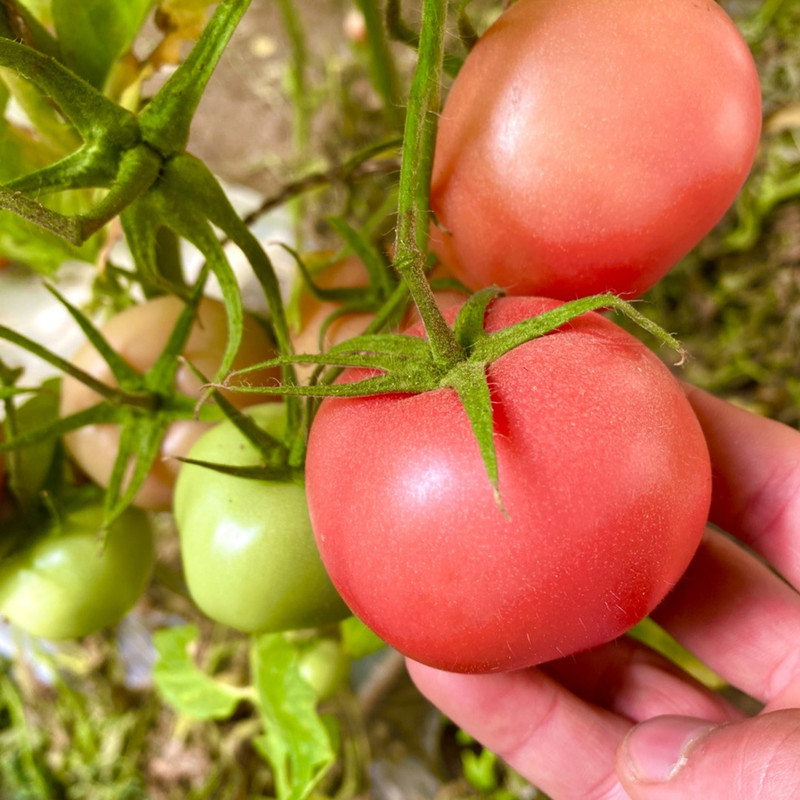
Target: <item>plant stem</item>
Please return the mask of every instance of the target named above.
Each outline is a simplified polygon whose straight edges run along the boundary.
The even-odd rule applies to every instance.
[[[400,122],[400,102],[397,73],[387,44],[382,15],[375,0],[356,0],[356,4],[363,15],[366,25],[367,39],[370,55],[370,63],[372,82],[384,105],[384,114],[390,126],[394,129]]]
[[[395,266],[416,304],[427,333],[435,362],[445,371],[466,356],[438,308],[425,272],[428,234],[429,187],[440,102],[441,71],[444,53],[444,34],[447,4],[445,0],[423,0],[419,55],[408,103],[400,176]]]

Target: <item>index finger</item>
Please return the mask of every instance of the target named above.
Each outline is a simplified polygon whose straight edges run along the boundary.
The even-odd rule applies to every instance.
[[[694,387],[685,386],[685,391],[705,434],[711,457],[713,476],[710,518],[712,522],[759,553],[793,585],[800,588],[800,432],[780,423],[746,411]]]

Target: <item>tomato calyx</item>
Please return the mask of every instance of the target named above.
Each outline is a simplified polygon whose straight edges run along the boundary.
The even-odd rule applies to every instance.
[[[490,288],[473,294],[459,310],[449,331],[463,354],[457,361],[443,363],[436,358],[429,340],[419,335],[388,333],[357,336],[331,348],[327,353],[285,356],[232,373],[219,388],[286,396],[329,397],[357,397],[394,393],[422,393],[451,388],[458,394],[478,443],[498,507],[503,510],[498,488],[498,466],[493,437],[492,403],[486,368],[514,349],[537,338],[551,334],[574,319],[588,312],[613,309],[623,314],[661,342],[675,349],[683,362],[685,351],[677,340],[634,308],[632,304],[613,294],[600,294],[571,301],[497,332],[487,333],[484,329],[484,315],[491,301],[502,293],[498,288]],[[358,370],[343,382],[313,381],[307,385],[233,386],[228,382],[248,372],[287,362],[312,363],[334,369],[337,376],[343,367]]]
[[[277,438],[256,422],[250,415],[239,410],[216,389],[212,389],[213,398],[227,419],[246,439],[253,446],[261,460],[256,464],[235,464],[214,462],[185,456],[177,459],[182,463],[204,467],[223,474],[248,479],[275,482],[304,484],[304,470],[292,456],[292,446]]]
[[[9,430],[5,440],[0,443],[0,453],[15,452],[45,442],[53,442],[59,437],[88,425],[118,424],[122,432],[105,499],[105,523],[108,527],[130,504],[145,480],[158,455],[162,440],[170,424],[181,419],[215,420],[220,418],[219,409],[204,406],[198,409],[196,399],[178,393],[174,386],[180,358],[194,324],[205,281],[204,274],[194,287],[191,295],[178,317],[163,351],[150,369],[142,375],[122,357],[84,314],[52,288],[52,292],[65,308],[107,365],[116,385],[104,383],[82,369],[22,335],[0,326],[0,336],[20,346],[51,364],[63,373],[76,379],[102,397],[96,404],[62,417],[56,407],[52,413],[39,418],[19,430]],[[5,390],[8,396],[23,393],[12,386]],[[6,405],[7,416],[13,420],[15,413],[8,414],[10,400]],[[14,378],[10,375],[0,383],[8,383]]]
[[[251,467],[237,466],[187,457],[179,457],[181,463],[202,467],[229,476],[252,480],[257,480],[280,483],[288,483],[292,482],[302,484],[304,472],[300,469],[294,469],[285,464],[281,466],[266,464]]]
[[[230,0],[220,3],[187,58],[141,111],[134,113],[112,101],[47,54],[0,35],[0,64],[21,74],[55,102],[83,140],[78,149],[54,163],[0,186],[0,208],[9,209],[79,246],[118,214],[136,266],[136,276],[148,292],[170,292],[187,300],[190,294],[179,263],[174,264],[160,240],[166,234],[186,239],[201,252],[220,285],[228,316],[228,342],[216,379],[220,379],[230,368],[241,343],[243,311],[237,279],[214,229],[218,228],[243,251],[264,291],[276,340],[281,352],[292,352],[277,277],[270,261],[254,234],[235,212],[221,185],[203,163],[186,152],[191,122],[207,84],[231,36],[249,4],[249,0]],[[108,191],[85,213],[64,216],[40,204],[31,194],[97,187]],[[294,380],[289,365],[283,378],[287,382]]]

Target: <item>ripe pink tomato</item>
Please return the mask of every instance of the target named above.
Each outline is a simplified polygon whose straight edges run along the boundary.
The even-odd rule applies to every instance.
[[[306,466],[308,506],[320,553],[331,579],[352,611],[389,644],[419,662],[450,671],[481,672],[512,670],[564,656],[616,638],[650,612],[675,583],[688,564],[704,530],[710,499],[710,462],[701,429],[679,385],[662,362],[639,341],[603,316],[586,313],[551,333],[512,350],[489,366],[501,495],[508,516],[498,510],[470,424],[454,390],[444,388],[426,393],[324,399],[312,424]],[[556,301],[527,298],[501,298],[490,304],[485,320],[487,331],[496,331],[558,305]],[[350,369],[344,379],[353,381],[360,373]]]
[[[102,329],[102,333],[118,353],[141,373],[153,366],[165,346],[184,304],[178,297],[162,296],[129,308],[109,320]],[[168,510],[171,505],[173,489],[180,462],[171,457],[186,455],[193,444],[211,426],[194,420],[176,421],[169,427],[161,445],[161,454],[134,500],[136,506],[154,510]],[[222,360],[227,340],[227,319],[224,306],[219,300],[204,298],[200,303],[197,318],[183,351],[186,358],[206,375],[213,376]],[[96,484],[107,487],[118,447],[120,433],[117,425],[94,424],[85,426],[65,436],[65,442],[72,458]],[[251,318],[245,324],[242,342],[233,367],[241,368],[275,357],[275,348],[268,334]],[[71,377],[65,376],[62,383],[61,415],[65,416],[93,405],[101,399],[95,392]],[[109,385],[116,385],[110,370],[93,346],[88,343],[72,357],[75,364]],[[175,384],[178,391],[189,396],[199,396],[200,383],[185,365],[178,368]],[[228,399],[238,407],[264,402],[264,397],[258,394],[228,393]],[[260,372],[251,380],[268,381],[277,379],[278,370]]]
[[[735,26],[714,0],[518,0],[487,31],[468,56],[448,95],[440,120],[431,188],[431,203],[443,230],[433,232],[433,246],[447,266],[471,289],[497,284],[511,294],[570,298],[609,291],[635,297],[653,285],[717,223],[734,200],[751,167],[760,134],[761,108],[758,76],[750,52]]]

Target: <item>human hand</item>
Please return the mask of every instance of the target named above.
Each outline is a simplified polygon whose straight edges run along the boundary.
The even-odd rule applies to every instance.
[[[737,408],[690,386],[685,389],[706,435],[712,459],[714,482],[710,520],[731,537],[710,528],[684,577],[651,616],[725,680],[765,704],[760,714],[750,717],[640,643],[625,637],[596,649],[533,669],[488,675],[462,675],[442,672],[408,661],[409,672],[420,690],[444,713],[555,800],[631,798],[638,800],[716,800],[781,800],[800,796],[800,587],[800,432]],[[729,537],[745,544],[757,557]]]

